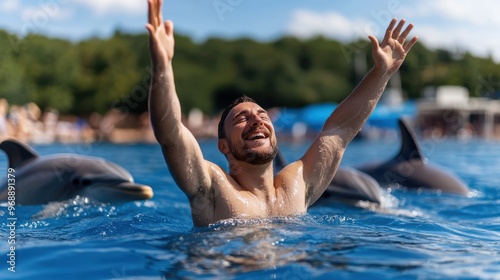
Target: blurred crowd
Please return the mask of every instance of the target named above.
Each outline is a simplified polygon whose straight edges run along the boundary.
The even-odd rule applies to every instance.
[[[60,118],[59,113],[55,110],[49,109],[42,112],[38,105],[32,102],[22,106],[16,105],[9,106],[7,99],[0,99],[0,139],[14,138],[24,142],[37,143],[51,143],[57,141],[66,143],[77,142],[92,142],[94,137],[93,131],[85,120],[76,117],[64,118]]]
[[[72,115],[61,115],[57,110],[49,109],[42,111],[38,105],[32,102],[22,105],[10,105],[6,99],[0,99],[0,141],[13,138],[23,142],[35,144],[66,143],[89,143],[99,141],[104,141],[116,143],[156,143],[154,135],[147,112],[137,115],[129,114],[113,109],[104,114],[93,113],[86,118],[79,117]],[[201,111],[195,109],[183,119],[187,127],[198,137],[215,137],[217,130],[217,119],[206,118]]]
[[[0,99],[0,141],[13,138],[23,142],[34,144],[67,143],[85,143],[100,142],[123,143],[157,143],[151,126],[148,111],[138,115],[125,113],[113,108],[104,114],[93,113],[84,118],[72,115],[63,115],[53,109],[46,109],[42,111],[38,105],[32,102],[22,105],[10,105],[6,99]],[[420,118],[416,120],[422,137],[429,138],[456,137],[460,139],[474,137],[491,138],[500,139],[500,118],[496,118],[491,129],[482,122],[464,120],[462,125],[458,126],[454,123],[444,122],[438,119]],[[316,136],[316,132],[308,127],[303,123],[292,118],[288,120],[286,114],[278,108],[272,108],[268,111],[274,122],[276,131],[280,138],[294,141]],[[183,117],[182,121],[196,138],[217,138],[217,125],[221,115],[209,116],[205,115],[201,110],[195,108]],[[365,130],[360,133],[361,137],[372,138],[373,130]],[[390,131],[397,135],[397,130],[392,129]],[[291,127],[287,131],[287,125]]]

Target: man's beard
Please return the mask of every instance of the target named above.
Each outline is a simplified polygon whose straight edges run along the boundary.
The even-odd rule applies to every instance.
[[[230,141],[229,143],[231,153],[235,159],[246,162],[250,164],[256,165],[260,165],[268,163],[272,161],[276,156],[278,152],[278,147],[276,143],[271,143],[270,147],[264,151],[255,151],[251,149],[245,143],[241,149],[236,148]]]

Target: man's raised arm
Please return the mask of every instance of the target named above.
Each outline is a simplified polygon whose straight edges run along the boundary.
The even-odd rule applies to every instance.
[[[372,46],[372,53],[375,65],[367,74],[354,90],[334,111],[326,121],[319,136],[313,143],[302,159],[304,167],[304,178],[307,189],[306,204],[310,205],[319,198],[331,181],[339,165],[346,147],[361,129],[378,102],[390,78],[399,68],[405,59],[406,55],[417,41],[417,36],[405,43],[406,39],[413,27],[412,23],[401,32],[405,23],[402,19],[396,27],[397,20],[393,19],[387,29],[381,44],[373,35],[369,36]]]
[[[149,112],[155,136],[161,146],[164,157],[171,173],[176,182],[190,199],[201,190],[206,191],[210,184],[207,162],[204,160],[198,143],[190,131],[181,123],[181,106],[176,91],[172,63],[174,52],[174,40],[173,23],[169,21],[163,21],[161,13],[162,0],[148,0],[148,23],[146,27],[150,35],[150,51],[152,62],[152,74],[149,98]]]

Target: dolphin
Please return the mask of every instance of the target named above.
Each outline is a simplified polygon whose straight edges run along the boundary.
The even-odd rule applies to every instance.
[[[9,167],[7,175],[0,183],[0,201],[6,201],[12,197],[16,198],[15,203],[21,205],[47,204],[56,201],[63,201],[77,196],[86,197],[92,200],[105,203],[114,203],[149,199],[153,197],[152,187],[135,183],[131,174],[119,165],[97,157],[82,156],[75,154],[57,154],[45,156],[40,156],[29,146],[15,140],[7,140],[0,143],[0,148],[7,154]]]
[[[382,200],[383,192],[381,187],[377,181],[368,175],[356,169],[348,167],[343,168],[339,167],[336,172],[332,181],[321,197],[322,199],[327,198],[331,198],[349,203],[355,203],[359,201],[366,201],[378,204],[381,204]]]
[[[389,160],[380,162],[373,162],[361,165],[356,168],[372,177],[383,186],[400,185],[412,189],[422,189],[439,190],[444,192],[464,195],[468,194],[469,189],[463,181],[452,173],[446,171],[440,167],[429,164],[427,159],[423,154],[417,141],[416,135],[406,119],[400,118],[398,122],[401,133],[402,144],[399,153],[393,158]]]
[[[339,200],[348,204],[355,204],[359,201],[368,201],[377,204],[381,204],[382,201],[383,191],[379,183],[368,175],[358,170],[349,167],[345,168],[339,167],[336,172],[332,181],[320,198],[320,200],[327,199],[332,199]],[[277,170],[281,170],[285,166],[287,161],[281,151],[279,151],[275,159],[274,163]]]

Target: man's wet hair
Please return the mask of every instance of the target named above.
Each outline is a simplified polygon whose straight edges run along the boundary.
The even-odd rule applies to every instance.
[[[220,120],[218,126],[218,139],[222,139],[227,137],[226,136],[224,128],[224,123],[227,116],[231,110],[233,108],[239,104],[241,103],[248,102],[256,103],[257,104],[255,100],[247,96],[243,95],[234,100],[229,106],[225,108],[223,112]]]

